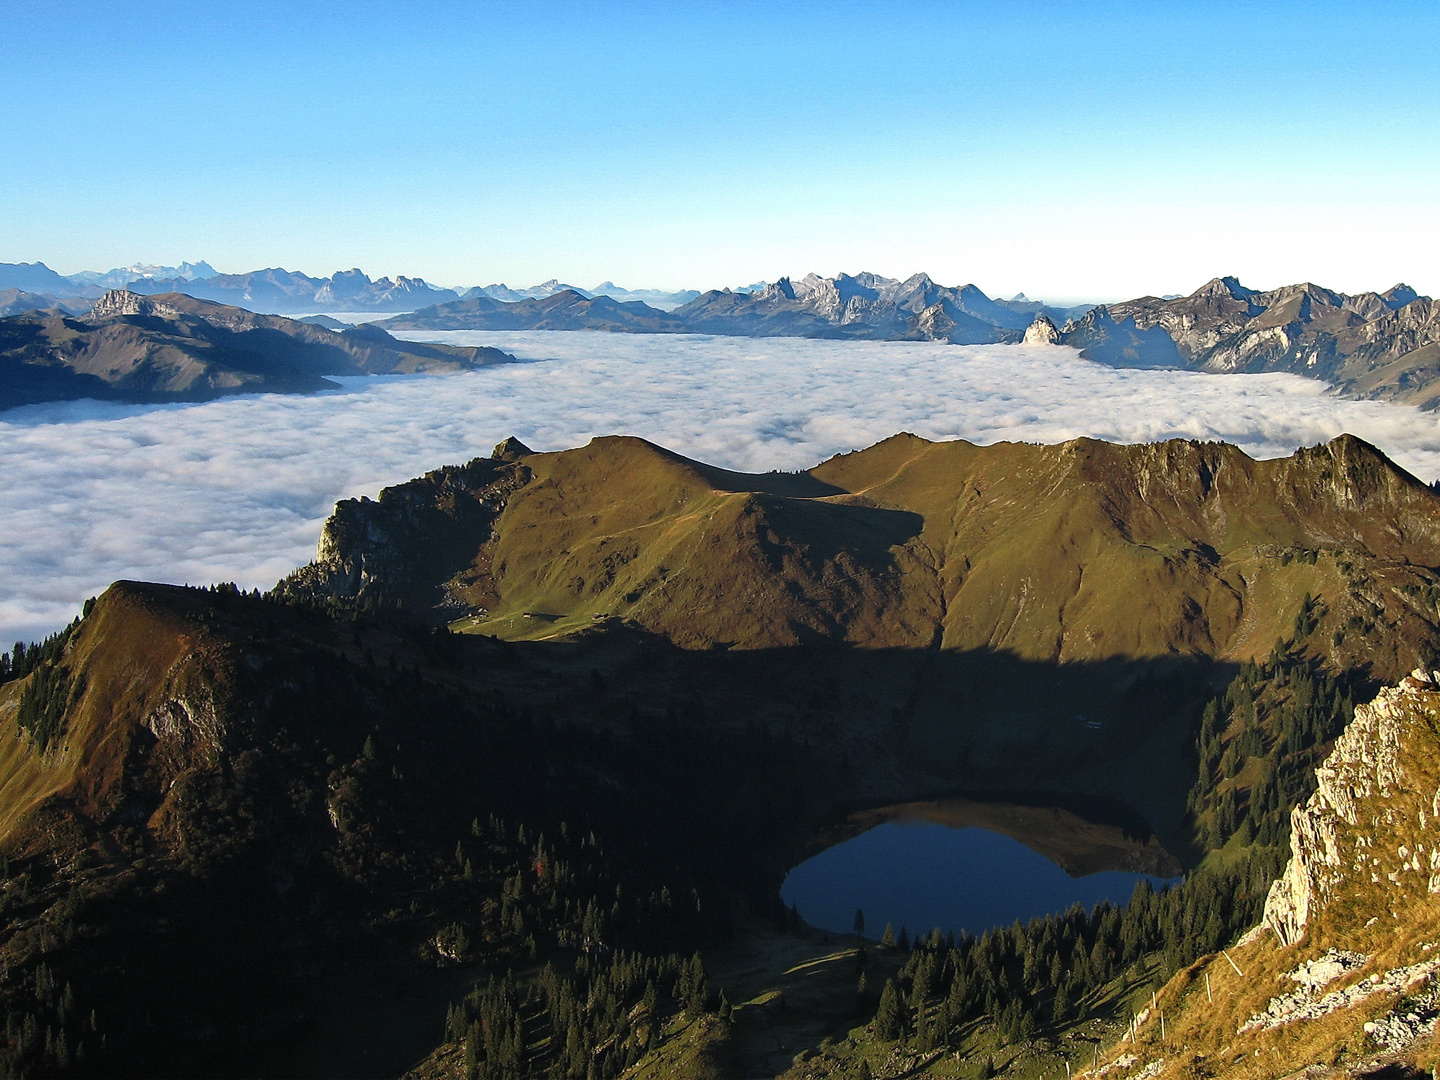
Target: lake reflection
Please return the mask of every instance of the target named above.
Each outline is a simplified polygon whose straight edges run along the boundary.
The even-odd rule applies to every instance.
[[[857,907],[865,912],[867,937],[879,937],[887,921],[916,933],[935,929],[980,933],[988,928],[1061,911],[1078,902],[1088,909],[1103,899],[1122,904],[1129,898],[1136,882],[1147,878],[1158,887],[1163,879],[1147,874],[1110,870],[1072,878],[1055,863],[1008,836],[977,827],[955,828],[925,820],[888,821],[827,849],[790,871],[780,892],[786,904],[795,904],[808,924],[837,932],[850,933]]]

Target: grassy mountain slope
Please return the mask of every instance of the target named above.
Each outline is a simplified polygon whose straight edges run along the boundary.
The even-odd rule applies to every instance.
[[[1082,1058],[1116,1035],[1115,1012],[1253,919],[1285,838],[1279,824],[1358,693],[1435,652],[1437,497],[1366,444],[1347,437],[1267,463],[1220,444],[977,446],[900,436],[797,474],[743,475],[694,462],[637,439],[611,438],[550,455],[507,441],[494,454],[337,507],[313,562],[267,596],[129,583],[114,585],[61,641],[0,688],[0,1007],[8,1022],[0,1056],[31,1074],[79,1072],[79,1047],[106,1074],[396,1074],[423,1059],[426,1076],[587,1075],[724,1075],[787,1067],[774,1031],[811,1052],[793,1075],[856,1075],[865,1067],[960,1077],[991,1057],[1021,1076]],[[825,942],[773,908],[784,869],[870,813],[965,792],[966,813],[1085,866],[1204,864],[1183,891],[966,940],[876,954],[862,989],[853,945]],[[909,1009],[869,1026],[891,981]],[[783,925],[782,971],[753,960]]]
[[[894,801],[970,790],[1004,798],[1015,791],[1103,796],[1135,808],[1177,855],[1192,847],[1195,724],[1214,683],[1224,684],[1239,664],[1281,654],[1365,681],[1392,679],[1434,653],[1440,591],[1436,496],[1369,446],[1349,437],[1277,461],[1258,462],[1221,443],[1116,446],[1083,439],[1059,446],[941,444],[903,435],[800,474],[743,475],[710,468],[636,439],[604,438],[576,450],[536,455],[514,444],[500,457],[446,469],[382,493],[378,502],[343,502],[323,533],[316,561],[281,584],[280,593],[331,610],[401,610],[465,632],[514,640],[562,641],[601,626],[660,636],[686,649],[735,656],[736,670],[786,671],[790,650],[804,648],[817,674],[807,707],[784,722],[803,739],[850,763],[857,793]]]
[[[1060,445],[937,443],[903,434],[797,475],[744,475],[713,469],[633,438],[603,438],[577,450],[471,464],[383,493],[378,504],[343,503],[308,576],[321,592],[354,597],[404,577],[407,606],[470,613],[463,627],[508,637],[549,636],[608,617],[627,619],[688,647],[782,647],[819,639],[866,647],[1000,652],[1026,661],[1059,662],[1190,655],[1238,660],[1267,655],[1278,639],[1289,637],[1308,593],[1314,617],[1308,647],[1344,666],[1370,662],[1380,677],[1398,676],[1436,617],[1427,567],[1440,564],[1440,504],[1432,492],[1361,441],[1348,436],[1277,461],[1254,461],[1232,446],[1180,442],[1124,447],[1083,439]],[[448,506],[484,501],[491,511],[448,539],[449,563],[406,574],[392,559],[361,582],[339,566],[414,544],[389,544],[381,514],[389,501],[407,521],[435,502],[438,482]],[[1401,657],[1379,655],[1357,628],[1384,625]],[[333,535],[344,520],[369,514],[376,528]]]

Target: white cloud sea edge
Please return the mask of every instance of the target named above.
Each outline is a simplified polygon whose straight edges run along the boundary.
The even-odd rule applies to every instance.
[[[337,499],[369,493],[443,464],[469,460],[512,433],[539,450],[562,449],[604,434],[635,434],[713,464],[748,471],[802,468],[905,430],[933,439],[1054,442],[1085,435],[1128,443],[1170,438],[1225,439],[1258,457],[1276,457],[1349,431],[1372,442],[1425,481],[1440,477],[1440,417],[1410,407],[1339,399],[1316,381],[1288,375],[1210,375],[1173,371],[1121,371],[1084,361],[1070,348],[559,332],[458,332],[406,333],[409,338],[498,346],[529,362],[459,376],[345,379],[343,391],[311,396],[256,395],[185,406],[141,407],[85,402],[28,407],[0,415],[0,522],[0,643],[42,637],[73,617],[82,601],[120,577],[201,584],[224,580],[262,589],[310,558],[321,524]]]

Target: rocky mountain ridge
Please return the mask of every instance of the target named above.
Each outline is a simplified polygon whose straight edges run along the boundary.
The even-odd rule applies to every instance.
[[[1342,294],[1307,282],[1262,292],[1248,288],[1232,277],[1215,278],[1188,296],[1169,299],[1149,297],[1098,307],[1064,326],[1060,341],[1080,349],[1083,357],[1120,366],[1176,366],[1217,373],[1283,371],[1326,380],[1347,396],[1391,400],[1432,408],[1440,404],[1440,312],[1433,301],[1401,283],[1382,293]]]
[[[599,289],[594,296],[554,281],[529,292],[554,289],[545,295],[525,295],[491,288],[470,291],[462,301],[445,303],[386,321],[394,329],[595,329],[641,332],[698,333],[746,336],[792,336],[889,340],[938,340],[969,344],[1018,341],[1037,315],[1062,321],[1084,309],[1051,308],[1030,300],[993,300],[975,286],[945,287],[920,273],[902,281],[867,272],[824,277],[813,273],[795,281],[785,277],[754,290],[710,290],[666,311],[635,301],[625,303],[615,300],[594,309],[584,302],[609,299]]]
[[[278,316],[269,316],[176,293],[146,296],[121,289],[103,294],[83,319],[56,312],[36,312],[0,319],[0,409],[38,402],[82,398],[145,402],[206,400],[227,394],[250,392],[306,392],[336,387],[325,375],[463,371],[512,358],[496,349],[404,343],[369,325],[338,332]]]
[[[879,647],[1007,648],[1030,658],[1095,659],[1122,653],[1268,651],[1300,600],[1300,577],[1329,606],[1324,625],[1342,628],[1353,604],[1378,605],[1393,619],[1435,618],[1423,607],[1406,616],[1389,596],[1423,566],[1440,565],[1440,526],[1435,495],[1362,441],[1346,437],[1283,460],[1254,461],[1232,446],[1176,442],[1123,447],[1084,439],[1052,447],[935,443],[903,434],[793,476],[752,476],[715,469],[636,439],[602,438],[576,450],[535,455],[512,443],[502,459],[479,459],[382,492],[378,503],[342,502],[328,525],[303,587],[350,601],[389,590],[413,612],[466,610],[505,633],[523,632],[523,610],[541,610],[584,623],[594,614],[627,618],[689,646],[764,647],[792,645],[810,635]],[[395,516],[403,505],[405,522],[443,507],[458,530],[420,546]],[[453,551],[445,560],[400,566],[385,552]],[[459,509],[474,502],[492,508],[468,526]],[[389,573],[355,578],[356,565],[389,565]],[[1139,581],[1146,608],[1124,616]],[[1261,613],[1296,587],[1283,615]],[[756,612],[756,596],[775,596]],[[711,566],[708,551],[728,553]]]
[[[194,297],[265,312],[303,314],[325,311],[406,311],[459,298],[454,290],[435,287],[420,278],[404,277],[371,279],[359,269],[338,272],[327,278],[314,278],[299,272],[271,268],[243,274],[219,274],[199,280],[140,278],[126,284],[131,291],[149,294],[181,292]]]

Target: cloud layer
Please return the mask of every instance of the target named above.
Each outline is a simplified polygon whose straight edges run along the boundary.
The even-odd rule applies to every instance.
[[[43,636],[73,617],[83,599],[122,577],[203,584],[224,579],[263,589],[310,557],[321,525],[335,502],[482,453],[511,433],[538,450],[562,449],[613,432],[639,435],[710,463],[752,471],[800,468],[905,430],[936,439],[1058,441],[1082,435],[1132,442],[1175,437],[1229,440],[1260,457],[1279,456],[1349,431],[1375,443],[1424,480],[1440,477],[1440,418],[1407,407],[1340,400],[1314,381],[1288,375],[1216,376],[1182,372],[1119,371],[1088,363],[1065,348],[538,332],[496,333],[448,332],[406,336],[502,347],[529,362],[458,376],[347,379],[343,391],[313,396],[254,396],[189,406],[133,407],[85,402],[29,407],[0,415],[0,643]]]

